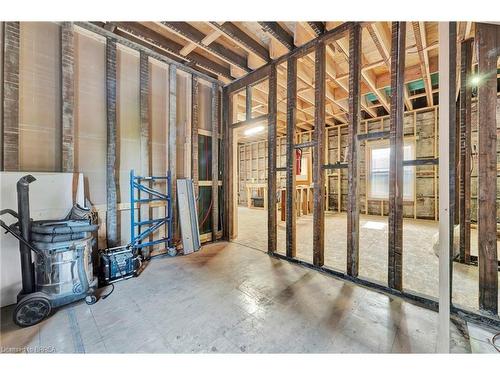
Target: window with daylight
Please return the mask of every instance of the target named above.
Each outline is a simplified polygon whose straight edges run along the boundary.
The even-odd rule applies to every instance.
[[[390,148],[388,143],[368,145],[369,152],[368,179],[369,199],[389,199],[389,174],[390,152]],[[404,169],[403,200],[413,200],[415,176],[415,166],[406,166]],[[404,147],[404,160],[414,160],[414,142],[405,142]]]

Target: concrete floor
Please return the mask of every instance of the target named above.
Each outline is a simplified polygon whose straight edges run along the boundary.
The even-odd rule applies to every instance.
[[[403,284],[406,291],[436,299],[438,298],[438,269],[439,259],[433,252],[433,236],[438,233],[438,223],[434,221],[422,220],[404,219],[403,230]],[[360,215],[360,252],[359,277],[387,285],[388,256],[387,252],[388,236],[388,217]],[[325,265],[342,272],[346,271],[346,237],[347,219],[345,213],[326,213],[325,218]],[[246,207],[238,207],[238,236],[235,242],[267,252],[267,211],[260,209],[250,209]],[[453,304],[474,311],[478,311],[478,267],[453,262]],[[299,216],[296,221],[297,239],[297,257],[312,263],[312,215]],[[278,212],[278,252],[285,255],[285,222],[280,221],[280,212]],[[472,229],[471,238],[471,253],[477,256],[477,231]]]
[[[31,351],[103,353],[110,352],[170,352],[181,353],[204,352],[247,353],[372,352],[435,352],[438,318],[437,313],[385,295],[267,255],[238,244],[223,242],[202,247],[200,252],[186,256],[155,258],[139,277],[117,283],[115,291],[110,297],[91,306],[81,302],[62,308],[38,326],[21,329],[11,322],[12,305],[1,310],[1,351]],[[468,341],[452,324],[452,352],[470,352]]]

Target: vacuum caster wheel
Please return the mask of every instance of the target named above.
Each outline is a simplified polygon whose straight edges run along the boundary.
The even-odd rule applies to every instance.
[[[85,301],[87,305],[92,305],[96,303],[97,301],[97,297],[94,295],[88,295],[85,297]]]
[[[51,306],[49,301],[43,293],[33,293],[22,298],[15,308],[13,317],[14,323],[21,327],[29,327],[37,324],[46,318],[51,313]]]

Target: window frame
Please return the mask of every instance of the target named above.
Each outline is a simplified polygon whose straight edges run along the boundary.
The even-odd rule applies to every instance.
[[[365,170],[366,192],[366,199],[372,201],[388,201],[389,197],[389,192],[387,197],[373,196],[371,187],[372,165],[372,150],[377,149],[390,148],[390,140],[370,140],[366,142],[365,149]],[[412,178],[413,192],[410,197],[405,197],[403,193],[403,201],[412,203],[416,200],[415,196],[416,190],[416,170],[415,166],[408,166],[402,168],[411,168],[412,174]],[[412,156],[412,160],[416,159],[416,141],[415,137],[404,137],[403,143],[403,147],[407,146],[411,146]]]

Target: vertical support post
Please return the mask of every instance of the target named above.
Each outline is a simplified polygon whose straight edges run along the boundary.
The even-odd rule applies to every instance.
[[[276,195],[277,191],[276,170],[276,153],[277,148],[276,144],[277,140],[277,72],[276,65],[272,64],[270,69],[269,82],[268,109],[268,177],[267,175],[268,183],[268,253],[271,254],[275,253],[277,249],[277,227],[276,206],[277,202]]]
[[[61,113],[62,135],[61,139],[62,143],[61,147],[62,153],[62,164],[61,168],[62,172],[74,172],[75,166],[74,143],[74,53],[74,31],[72,22],[62,22],[61,27]]]
[[[218,230],[219,208],[218,188],[219,172],[219,164],[218,160],[219,152],[218,153],[219,145],[219,97],[218,99],[219,92],[217,83],[212,83],[211,92],[211,112],[212,134],[212,211],[212,241],[215,241]]]
[[[177,93],[177,69],[175,65],[171,64],[169,66],[169,116],[168,139],[168,161],[171,178],[171,183],[172,223],[172,237],[175,243],[178,238],[178,225],[176,192],[177,168],[177,160],[176,156],[177,152],[176,143],[177,121],[176,95]]]
[[[148,55],[140,50],[139,83],[140,117],[140,163],[141,167],[140,176],[150,176],[152,171],[151,144],[151,131],[149,113],[150,109],[149,94],[149,64]],[[153,210],[144,204],[139,207],[139,216],[141,222],[152,218]],[[147,248],[142,248],[143,254],[147,257],[149,256]],[[151,242],[153,239],[153,235],[149,236]],[[148,182],[148,186],[151,187],[151,182]],[[139,231],[142,230],[141,226],[138,227]],[[139,198],[141,194],[139,190]]]
[[[324,265],[324,221],[325,199],[325,183],[323,167],[325,163],[325,135],[326,131],[325,118],[325,99],[326,63],[325,59],[326,51],[326,44],[322,42],[317,45],[315,52],[315,108],[314,141],[315,145],[313,148],[313,236],[313,264],[320,267]]]
[[[449,353],[450,345],[450,307],[451,303],[450,282],[450,239],[449,235],[452,222],[449,209],[450,201],[450,193],[449,184],[450,172],[449,168],[450,164],[450,144],[449,140],[450,134],[450,113],[449,98],[456,93],[450,91],[450,58],[449,54],[450,44],[450,26],[448,22],[440,22],[438,27],[439,31],[439,103],[444,103],[439,108],[439,325],[437,351],[441,353]]]
[[[142,176],[147,176],[151,175],[151,155],[150,114],[149,87],[149,66],[148,55],[142,51],[140,53],[140,123],[141,121],[140,130],[140,144],[141,172]]]
[[[392,22],[391,70],[391,94],[390,117],[390,151],[389,188],[389,197],[388,270],[388,287],[402,291],[402,268],[403,246],[403,154],[403,139],[404,89],[405,50],[406,32],[406,22]]]
[[[498,263],[496,235],[497,231],[496,219],[497,211],[496,199],[497,173],[497,129],[496,116],[497,94],[497,77],[496,79],[498,52],[498,26],[488,24],[476,23],[476,36],[478,64],[478,74],[481,80],[478,85],[479,152],[478,195],[478,230],[479,246],[478,250],[479,266],[479,309],[493,315],[498,315]]]
[[[3,170],[8,171],[18,171],[20,166],[19,163],[19,70],[20,22],[4,22],[3,63],[3,124],[2,128],[3,152]]]
[[[198,157],[198,141],[199,137],[198,133],[199,123],[199,80],[194,74],[192,77],[192,108],[191,119],[192,123],[191,128],[191,145],[192,161],[191,165],[192,171],[192,177],[194,188],[194,194],[197,199],[199,195],[199,180]]]
[[[246,107],[245,105],[246,113],[246,119],[247,121],[251,119],[252,117],[252,86],[248,85],[250,86],[246,86]]]
[[[234,214],[233,203],[232,178],[231,177],[233,172],[232,157],[232,141],[233,143],[231,126],[232,116],[232,104],[230,95],[226,87],[223,90],[223,143],[224,173],[223,192],[224,190],[224,207],[223,238],[227,241],[231,240],[232,228],[232,215]]]
[[[460,238],[460,262],[470,264],[470,249],[471,241],[470,237],[471,231],[471,123],[471,109],[472,89],[469,82],[472,70],[472,53],[473,39],[468,39],[461,42],[461,63],[460,86],[460,184],[460,204],[459,208]]]
[[[359,261],[359,204],[358,200],[359,192],[358,157],[358,145],[357,134],[360,122],[360,87],[361,65],[361,24],[355,23],[351,28],[349,34],[349,113],[348,118],[349,122],[348,129],[348,191],[347,214],[347,274],[354,277],[358,277]]]
[[[449,73],[449,84],[450,96],[448,97],[449,115],[449,121],[448,125],[449,129],[449,187],[450,192],[449,211],[450,218],[449,241],[450,246],[448,255],[450,266],[450,283],[449,287],[450,291],[450,305],[451,303],[451,298],[453,278],[452,279],[454,246],[454,232],[455,222],[457,218],[456,214],[457,192],[456,186],[457,168],[456,162],[457,158],[457,110],[456,85],[457,74],[456,70],[457,40],[457,31],[456,22],[450,22],[449,27],[449,37],[450,39],[448,51],[450,68]]]
[[[116,170],[117,148],[116,98],[116,56],[117,52],[115,39],[107,38],[106,41],[106,90],[107,112],[107,154],[106,177],[107,198],[106,225],[107,247],[114,247],[119,245],[119,241],[117,227],[117,181]]]
[[[287,65],[287,132],[286,137],[287,141],[286,152],[286,238],[286,256],[292,258],[296,256],[296,196],[296,162],[295,139],[297,88],[297,62],[296,57],[291,56],[288,60]]]

